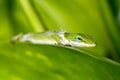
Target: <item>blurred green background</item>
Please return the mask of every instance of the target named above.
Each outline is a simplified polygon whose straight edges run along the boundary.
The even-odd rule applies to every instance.
[[[2,70],[0,80],[54,80],[119,80],[120,78],[116,75],[120,73],[120,64],[119,66],[120,58],[120,1],[118,0],[58,0],[4,0],[0,0],[0,56],[0,61],[2,66],[1,69]],[[61,31],[59,30],[63,29],[69,32],[79,33],[83,33],[88,34],[93,37],[97,44],[97,46],[93,48],[85,48],[80,51],[73,50],[66,48],[57,46],[37,45],[21,44],[11,45],[9,42],[12,37],[22,32],[24,33],[35,32],[39,32],[49,30]],[[40,65],[36,65],[39,64],[36,58],[28,59],[27,59],[27,57],[23,55],[26,50],[28,51],[27,55],[32,55],[32,53],[35,54],[41,52],[44,54],[54,62],[58,65],[59,62],[61,67],[63,66],[61,65],[66,65],[67,61],[69,61],[69,67],[74,66],[67,71],[67,67],[59,68],[57,67],[58,70],[62,69],[61,70],[61,72],[56,73],[52,74],[51,71],[46,72],[46,70],[49,66],[48,67],[49,62],[48,61],[47,67],[43,67],[43,63],[40,59]],[[29,62],[34,62],[34,67],[30,68],[30,69],[26,67],[32,67],[23,62],[27,60]],[[93,71],[92,74],[91,79],[89,75],[88,77],[90,71],[89,67],[92,67],[93,70],[99,70],[98,73]],[[22,73],[18,71],[18,73],[16,68],[21,69],[17,68],[21,65],[24,69],[27,69]],[[17,74],[17,75],[22,77],[23,79],[17,78],[19,77],[14,77],[10,78],[11,73]],[[87,54],[88,57],[90,54],[90,63],[88,62],[89,58],[85,56],[84,55],[82,60],[80,55],[83,55],[83,53]],[[81,64],[83,63],[87,64],[85,69],[84,66],[80,68],[81,70],[79,71],[79,67],[82,66],[77,64]],[[101,74],[106,74],[104,73],[109,73],[110,78],[106,79],[106,77]],[[106,69],[110,67],[113,69],[117,69],[115,74],[111,69],[107,70]],[[19,60],[15,58],[14,59],[14,55],[21,56]],[[96,67],[99,63],[102,64],[101,69],[100,67],[96,68]],[[70,71],[75,71],[76,69],[76,73],[74,73],[69,74],[69,72]],[[86,74],[83,76],[79,76],[80,72]],[[60,60],[54,57],[58,55],[59,55]],[[73,56],[72,52],[78,55],[73,57]],[[13,68],[13,63],[16,64],[17,67],[14,67]],[[42,58],[46,60],[46,57],[42,56],[43,57],[39,56]],[[104,57],[111,59],[110,62]],[[47,48],[49,51],[48,55],[46,52]],[[71,60],[67,60],[67,55],[70,59]],[[100,77],[99,72],[102,76],[104,77],[98,78]],[[32,78],[27,77],[31,74]],[[44,77],[49,75],[49,78]],[[88,69],[88,73],[87,74],[86,69]],[[48,70],[56,69],[52,67],[53,68]],[[77,62],[73,65],[71,65],[75,62]],[[26,49],[26,46],[30,46],[28,47]],[[34,50],[39,50],[38,52]],[[21,60],[25,58],[26,58],[25,60]],[[44,68],[42,69],[38,70],[40,69],[38,68]],[[96,57],[92,56],[97,56],[97,59]],[[103,58],[105,58],[105,62],[104,60]],[[112,62],[111,60],[113,60],[113,64]],[[8,65],[8,61],[10,61],[9,63]],[[95,61],[95,63],[91,62]],[[66,75],[64,74],[68,74],[70,75]],[[79,55],[77,53],[81,54]],[[38,72],[41,71],[41,73]],[[77,61],[82,61],[80,62]],[[9,67],[6,66],[11,66]],[[105,70],[102,69],[104,68]],[[60,73],[59,75],[57,74]]]

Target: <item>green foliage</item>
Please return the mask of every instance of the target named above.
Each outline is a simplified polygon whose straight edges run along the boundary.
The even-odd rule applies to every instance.
[[[118,0],[63,0],[59,0],[61,1],[55,0],[0,0],[0,56],[0,80],[40,80],[95,80],[119,80],[120,68],[120,64],[113,61],[120,62],[120,43],[119,20],[120,1]],[[70,32],[90,34],[94,38],[98,45],[94,48],[82,48],[79,50],[75,49],[71,49],[59,46],[43,45],[21,44],[15,44],[13,45],[9,43],[11,38],[12,37],[22,32],[25,33],[32,32],[36,32],[48,30],[59,30],[64,29]],[[109,58],[104,58],[107,56]]]
[[[64,47],[45,45],[39,45],[21,44],[12,45],[10,44],[4,44],[0,46],[1,51],[0,56],[0,65],[1,63],[0,70],[0,75],[3,75],[0,78],[2,80],[6,79],[7,80],[24,80],[22,79],[29,80],[70,80],[119,80],[120,69],[120,65],[114,62],[108,60],[104,58],[103,59],[94,57],[91,56],[78,51],[72,50],[74,49],[69,49]],[[7,50],[4,50],[5,49]]]

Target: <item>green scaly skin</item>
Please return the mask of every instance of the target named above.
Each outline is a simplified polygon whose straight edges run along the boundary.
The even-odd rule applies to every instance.
[[[71,33],[64,31],[58,31],[60,32],[54,31],[45,31],[47,32],[32,33],[24,34],[24,35],[22,34],[18,35],[14,37],[13,37],[11,41],[14,42],[18,41],[21,42],[28,42],[36,44],[44,44],[59,45],[69,46],[82,47],[92,47],[96,46],[95,42],[89,35],[78,33]]]

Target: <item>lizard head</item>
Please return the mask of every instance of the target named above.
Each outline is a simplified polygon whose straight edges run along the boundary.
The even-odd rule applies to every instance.
[[[64,37],[70,42],[71,46],[80,47],[95,47],[96,45],[95,41],[88,35],[87,34],[75,33],[71,33],[65,32]]]

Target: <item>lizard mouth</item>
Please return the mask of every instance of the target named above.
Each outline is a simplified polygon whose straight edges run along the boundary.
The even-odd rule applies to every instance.
[[[97,45],[94,43],[91,44],[90,43],[88,47],[95,47]]]
[[[97,45],[94,43],[86,43],[82,42],[78,43],[76,42],[70,41],[71,45],[77,47],[95,47]]]

